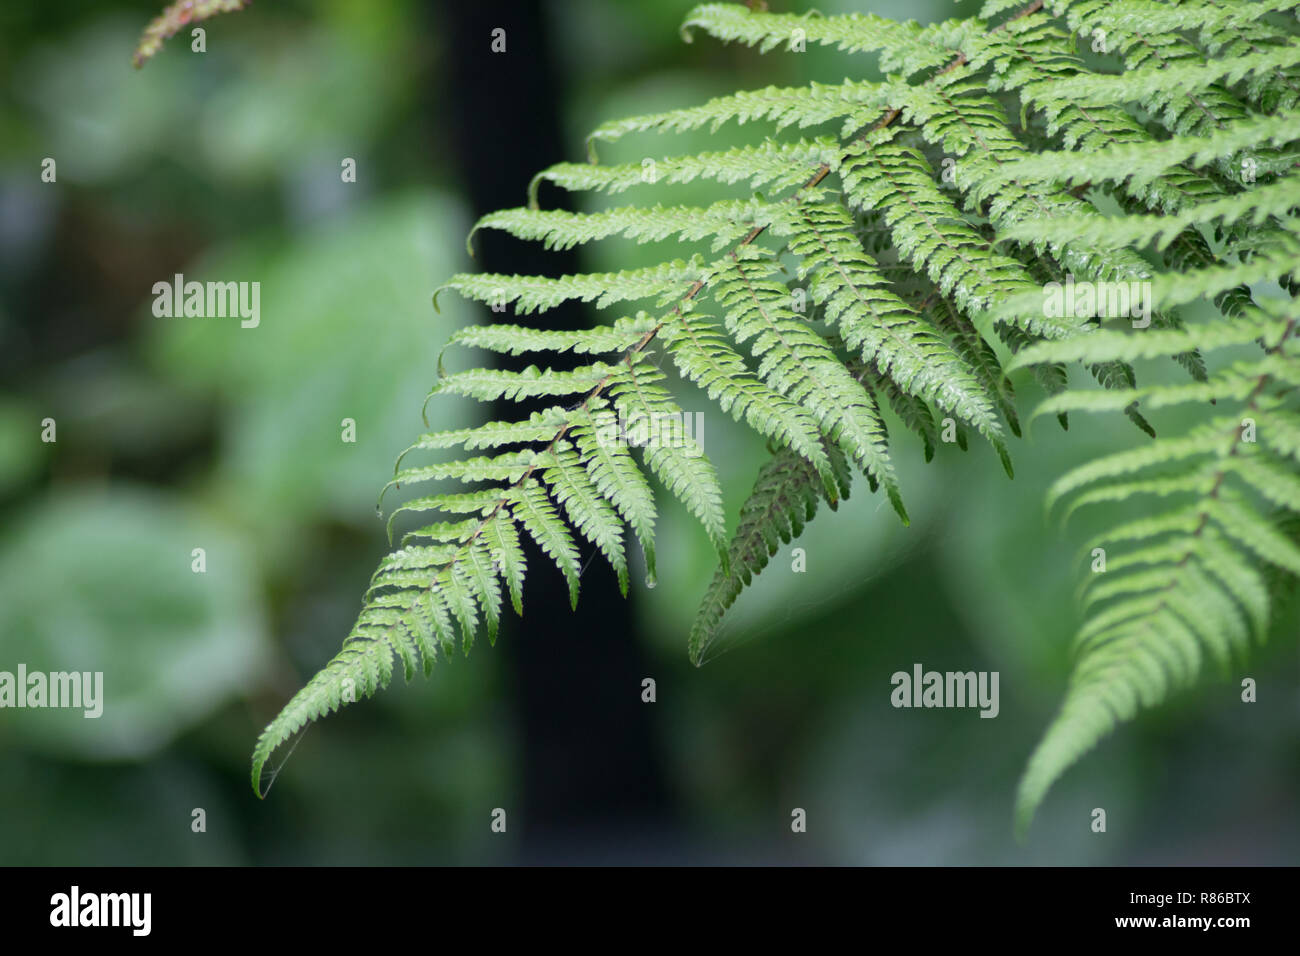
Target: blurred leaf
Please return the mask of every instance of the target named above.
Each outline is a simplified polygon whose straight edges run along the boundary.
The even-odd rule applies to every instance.
[[[238,318],[156,318],[151,347],[166,372],[176,379],[217,393],[223,401],[223,448],[217,476],[248,516],[259,521],[307,521],[323,515],[354,524],[366,520],[381,534],[373,506],[398,454],[423,431],[419,408],[436,378],[436,355],[453,331],[471,320],[467,306],[450,304],[440,316],[431,308],[431,293],[438,280],[453,272],[461,254],[466,219],[453,202],[430,193],[417,193],[332,221],[309,236],[296,237],[283,248],[268,240],[245,242],[184,272],[187,281],[260,281],[260,325],[243,329]],[[464,402],[439,400],[429,405],[430,418],[463,424],[469,419]],[[343,419],[355,420],[355,442],[343,441]]]
[[[38,414],[29,404],[0,398],[0,495],[7,493],[34,475],[47,455],[49,446],[40,440],[42,415]]]
[[[59,494],[28,512],[8,534],[0,551],[0,669],[15,674],[20,663],[31,671],[103,672],[103,714],[89,719],[78,709],[0,710],[0,737],[15,738],[25,746],[88,759],[140,758],[154,753],[176,735],[207,716],[230,697],[246,691],[258,681],[267,659],[264,613],[254,585],[257,569],[245,546],[224,527],[159,492],[117,486],[100,492],[80,491]],[[192,571],[192,549],[205,548],[206,574]]]
[[[154,64],[147,79],[131,69],[129,56],[140,24],[129,17],[104,18],[64,39],[59,46],[39,47],[14,71],[26,79],[15,88],[25,107],[31,111],[38,127],[33,137],[40,155],[57,159],[59,182],[95,183],[141,168],[144,158],[161,144],[176,145],[176,130],[187,125],[179,121],[189,105],[185,98],[196,83],[185,77],[177,62]]]

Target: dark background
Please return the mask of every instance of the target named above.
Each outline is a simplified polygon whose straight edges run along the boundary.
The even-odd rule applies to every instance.
[[[943,449],[930,466],[908,435],[895,440],[913,527],[904,529],[866,488],[806,532],[807,573],[794,574],[786,547],[734,611],[723,655],[697,670],[686,662],[685,633],[713,566],[705,536],[666,498],[659,519],[659,585],[621,598],[602,559],[589,562],[576,615],[557,574],[534,559],[521,622],[422,679],[332,716],[305,734],[264,802],[248,786],[248,757],[259,729],[341,643],[386,540],[373,505],[397,455],[422,429],[420,407],[449,334],[492,313],[431,292],[456,270],[556,273],[649,265],[665,253],[615,242],[566,255],[480,233],[470,261],[463,240],[477,214],[523,203],[530,175],[553,162],[585,158],[584,133],[605,119],[695,103],[731,89],[871,76],[871,61],[821,49],[767,55],[677,33],[689,2],[434,3],[337,1],[260,4],[206,23],[207,52],[193,53],[183,33],[140,73],[129,68],[136,35],[157,10],[148,3],[9,4],[0,15],[0,381],[0,669],[104,670],[107,704],[98,722],[73,713],[0,711],[0,863],[830,862],[835,863],[1294,863],[1300,845],[1300,701],[1294,618],[1286,617],[1255,661],[1125,728],[1069,773],[1049,797],[1025,846],[1011,840],[1015,779],[1064,692],[1088,520],[1060,529],[1041,510],[1046,485],[1074,462],[1136,440],[1121,422],[1080,420],[1067,434],[1041,418],[1013,448],[1018,478],[1009,483],[987,448]],[[893,710],[888,677],[912,667],[1000,671],[1001,713]],[[242,330],[236,320],[154,318],[150,287],[180,271],[188,278],[262,282],[262,325]],[[732,522],[765,450],[697,394],[684,393],[684,408],[705,413],[704,445],[723,480]],[[634,137],[601,149],[602,160],[627,162],[741,142],[766,132],[733,127],[673,137]],[[816,5],[930,19],[973,12],[971,3],[925,2]],[[485,410],[441,399],[428,407],[433,428],[467,425]],[[717,199],[717,187],[691,183],[674,201]],[[579,328],[594,316],[574,309],[547,321]],[[1241,677],[1259,681],[1259,703],[1239,702]],[[1089,832],[1093,807],[1107,809],[1108,833]],[[340,182],[341,158],[357,159],[358,182]],[[58,443],[39,442],[43,418],[57,420]],[[790,833],[794,807],[808,811],[808,833]],[[42,158],[57,160],[57,183],[40,182]],[[507,834],[488,829],[496,807],[508,810]],[[356,419],[358,442],[340,441],[341,419]],[[205,548],[208,572],[191,573],[192,548]],[[1023,414],[1038,398],[1029,382],[1018,383]],[[490,52],[493,28],[506,29],[507,53]],[[657,703],[640,701],[645,676],[657,680]],[[207,832],[191,832],[193,809],[206,811]],[[482,356],[448,353],[457,368]],[[572,198],[543,190],[550,208]]]

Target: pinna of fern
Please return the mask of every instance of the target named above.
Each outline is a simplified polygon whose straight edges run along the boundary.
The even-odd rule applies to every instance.
[[[1206,655],[1223,670],[1266,632],[1276,590],[1300,570],[1300,549],[1279,529],[1300,502],[1295,457],[1290,451],[1295,305],[1273,297],[1259,301],[1252,289],[1276,283],[1293,292],[1300,277],[1299,189],[1294,176],[1296,76],[1285,55],[1233,67],[1246,82],[1190,90],[1175,83],[1134,84],[1132,78],[1152,61],[1152,43],[1139,34],[1141,25],[1095,3],[1060,4],[1073,28],[1093,14],[1130,70],[1126,78],[1096,76],[1075,84],[1025,86],[1024,98],[1050,109],[1067,147],[1007,163],[990,182],[1084,186],[1119,203],[1128,216],[1105,216],[1090,210],[1066,222],[1032,215],[1006,228],[1009,242],[1093,242],[1126,254],[1145,251],[1168,267],[1151,277],[1147,306],[1171,312],[1201,299],[1217,308],[1218,317],[1188,328],[1109,330],[1033,347],[1017,355],[1012,368],[1040,362],[1137,361],[1175,352],[1186,355],[1247,349],[1246,354],[1194,382],[1056,395],[1039,412],[1099,411],[1186,405],[1204,409],[1204,421],[1188,434],[1087,463],[1059,480],[1049,500],[1069,499],[1068,513],[1080,507],[1153,497],[1161,513],[1123,524],[1089,544],[1089,549],[1131,546],[1130,552],[1105,558],[1105,573],[1091,575],[1084,590],[1087,618],[1076,639],[1076,664],[1065,703],[1031,759],[1017,798],[1017,827],[1023,832],[1053,780],[1116,725],[1196,679]],[[1267,5],[1253,5],[1249,43],[1223,43],[1225,5],[1187,4],[1143,10],[1148,17],[1190,15],[1203,34],[1246,60],[1261,49],[1294,50],[1292,33],[1263,19]],[[1134,134],[1100,136],[1096,118],[1121,117],[1120,107],[1148,110],[1174,138],[1151,143]],[[1161,40],[1159,64],[1204,64],[1205,52],[1179,36]],[[999,307],[1012,310],[1029,303],[1009,301]]]
[[[772,51],[806,41],[877,57],[886,79],[744,91],[699,105],[603,124],[589,137],[589,163],[559,163],[537,174],[528,205],[487,215],[476,226],[562,249],[619,238],[674,248],[657,266],[563,277],[457,274],[444,288],[513,314],[510,321],[462,330],[453,343],[489,352],[539,356],[523,373],[480,367],[441,376],[431,394],[529,403],[517,419],[421,436],[399,462],[393,485],[463,484],[402,503],[397,512],[433,514],[432,523],[408,532],[376,572],[358,621],[341,650],[265,730],[254,753],[254,788],[271,753],[306,723],[390,682],[395,657],[408,675],[483,631],[495,639],[506,594],[520,613],[526,570],[520,540],[531,537],[566,578],[574,602],[584,555],[597,550],[629,588],[628,529],[654,575],[655,479],[695,517],[720,557],[689,640],[692,659],[704,659],[731,604],[782,543],[798,535],[823,500],[834,508],[859,473],[908,520],[887,434],[888,409],[932,451],[938,418],[987,440],[1011,473],[1005,431],[1019,432],[1007,370],[1031,368],[1051,397],[1040,409],[1057,415],[1113,408],[1153,435],[1147,413],[1173,403],[1215,403],[1203,428],[1086,466],[1054,489],[1079,506],[1148,493],[1189,497],[1185,510],[1117,529],[1113,541],[1133,541],[1136,557],[1116,557],[1090,590],[1079,661],[1064,708],[1032,759],[1021,788],[1018,817],[1023,827],[1053,781],[1113,725],[1196,675],[1202,650],[1221,662],[1263,628],[1268,602],[1254,558],[1296,571],[1296,546],[1274,530],[1264,506],[1294,510],[1295,427],[1289,409],[1291,317],[1251,291],[1260,282],[1295,279],[1297,234],[1290,216],[1297,66],[1292,29],[1271,16],[1294,3],[1091,1],[987,2],[983,18],[920,27],[868,15],[794,16],[711,2],[690,12],[683,29]],[[694,386],[773,449],[731,537],[714,466],[688,435],[634,449],[609,437],[610,422],[682,415],[671,376]],[[1043,284],[1067,280],[1150,284],[1151,328],[1123,332],[1043,308]],[[601,144],[732,123],[767,125],[770,134],[749,145],[624,164],[599,162]],[[547,330],[545,311],[570,300],[592,303],[615,320],[580,333]],[[700,179],[750,192],[699,206],[681,204],[673,187]],[[1243,452],[1220,408],[1240,400],[1260,427],[1261,443]],[[1172,357],[1188,379],[1182,384],[1139,385],[1133,363]],[[539,208],[543,183],[585,196],[583,213]],[[1259,340],[1263,351],[1212,371],[1204,357]],[[1107,36],[1106,62],[1095,68],[1080,49],[1082,28]],[[1070,390],[1064,367],[1080,360],[1103,390]],[[1186,325],[1181,306],[1207,300],[1226,319]],[[550,358],[567,351],[588,364],[557,372]]]

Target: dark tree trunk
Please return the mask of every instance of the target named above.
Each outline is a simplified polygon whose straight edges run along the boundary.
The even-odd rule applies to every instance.
[[[635,846],[659,841],[673,814],[652,723],[655,706],[641,701],[641,680],[649,675],[630,600],[622,599],[609,563],[584,542],[581,602],[572,613],[562,576],[535,546],[527,554],[530,571],[524,594],[525,617],[504,634],[501,644],[512,672],[511,696],[521,756],[523,805],[509,817],[512,832],[517,827],[527,860],[618,858]],[[446,106],[435,128],[454,157],[474,215],[525,204],[527,186],[534,172],[567,158],[561,132],[559,103],[563,102],[541,3],[524,0],[446,0],[435,10],[434,27],[440,34]],[[493,272],[557,275],[581,271],[575,252],[551,252],[488,229],[475,237],[476,267]],[[523,322],[554,329],[581,329],[592,324],[584,308],[569,306]],[[492,409],[493,419],[514,419],[529,406],[500,401]],[[506,52],[492,52],[493,30],[505,30]],[[564,204],[557,190],[541,197],[552,208]],[[520,369],[531,363],[502,358],[501,367]],[[516,321],[510,309],[496,320]],[[475,362],[492,358],[476,352]]]

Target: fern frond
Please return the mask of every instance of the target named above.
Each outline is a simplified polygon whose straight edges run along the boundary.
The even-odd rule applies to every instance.
[[[1153,245],[1161,251],[1188,228],[1215,225],[1220,231],[1245,220],[1256,227],[1271,217],[1286,217],[1300,202],[1300,182],[1289,179],[1282,179],[1273,183],[1258,186],[1250,192],[1227,196],[1189,206],[1176,213],[1109,217],[1090,212],[1066,223],[1033,219],[1024,220],[1006,228],[1005,237],[1016,240],[1042,241],[1046,234],[1061,242],[1085,242],[1116,247]]]
[[[493,213],[480,219],[473,229],[497,229],[521,239],[543,242],[546,249],[565,249],[617,235],[642,243],[677,238],[684,241],[712,240],[715,251],[736,242],[756,226],[766,226],[787,213],[787,206],[751,199],[722,201],[706,208],[653,206],[649,208],[626,206],[595,213],[580,214],[563,211],[522,208]]]
[[[893,85],[860,81],[846,81],[838,84],[811,83],[808,87],[786,88],[773,86],[714,98],[700,105],[607,122],[596,128],[588,137],[589,157],[596,163],[594,143],[598,141],[612,142],[632,133],[647,132],[684,132],[708,126],[712,133],[732,119],[741,125],[758,121],[771,121],[779,131],[790,126],[804,128],[842,119],[840,137],[847,137],[878,116],[899,92]]]
[[[929,276],[943,294],[951,296],[961,309],[976,313],[985,312],[994,302],[1038,289],[1021,262],[993,251],[987,241],[970,225],[936,183],[937,176],[920,151],[894,143],[892,130],[869,134],[865,142],[850,149],[842,171],[848,201],[853,208],[879,211],[890,230],[896,248],[917,270]],[[1006,317],[1029,331],[1053,337],[1066,337],[1078,330],[1073,325],[1048,319],[1037,310]]]
[[[476,369],[447,376],[435,386],[432,395],[459,395],[487,402],[503,399],[518,401],[531,398],[580,394],[591,390],[608,377],[614,368],[603,363],[595,363],[570,371],[559,371],[531,366],[521,372],[490,369]]]
[[[1146,298],[1153,310],[1171,310],[1203,298],[1211,300],[1220,295],[1245,286],[1267,281],[1300,282],[1300,220],[1288,220],[1280,231],[1272,235],[1266,245],[1255,251],[1245,261],[1225,262],[1219,259],[1218,264],[1175,274],[1153,272]],[[993,306],[989,311],[991,318],[1012,320],[1034,309],[1043,309],[1046,296],[1045,289],[1036,289],[1012,295]],[[1080,325],[1078,333],[1090,333],[1088,326]]]
[[[1141,102],[1191,89],[1201,89],[1218,84],[1232,85],[1248,77],[1284,70],[1300,65],[1300,46],[1283,46],[1197,63],[1169,63],[1155,71],[1139,71],[1117,76],[1095,75],[1082,75],[1061,81],[1054,94],[1089,106]],[[1172,116],[1177,107],[1171,104],[1166,110],[1166,116]]]
[[[908,520],[885,442],[884,427],[873,400],[822,338],[789,309],[790,291],[785,285],[771,280],[777,268],[772,259],[759,256],[751,245],[744,259],[733,252],[730,267],[711,282],[712,295],[725,312],[728,333],[738,343],[749,343],[751,354],[759,363],[758,376],[797,407],[805,407],[820,422],[820,431],[840,445],[847,455],[884,488],[893,506],[905,524]]]
[[[735,350],[722,330],[698,314],[685,314],[675,326],[661,333],[675,363],[683,376],[696,383],[718,404],[722,411],[730,413],[737,421],[745,421],[758,433],[781,445],[788,445],[805,458],[824,476],[829,486],[831,480],[829,462],[821,446],[819,425],[811,414],[752,374],[741,355]]]
[[[869,14],[851,14],[833,17],[756,12],[734,3],[708,3],[696,7],[687,16],[682,28],[683,37],[690,41],[692,29],[698,28],[721,40],[739,42],[767,52],[785,44],[788,48],[801,38],[849,52],[881,52],[881,70],[909,75],[924,69],[942,67],[952,55],[934,42],[934,30],[928,31],[913,22],[897,22]]]
[[[676,260],[653,266],[603,274],[584,274],[552,278],[533,276],[486,274],[460,274],[452,277],[444,287],[454,289],[466,298],[496,307],[507,306],[514,302],[516,311],[521,314],[553,309],[568,301],[593,302],[598,309],[614,303],[647,299],[670,300],[682,297],[691,285],[707,276],[707,268],[702,257],[693,257],[690,261]]]
[[[546,555],[556,562],[568,585],[571,605],[576,607],[579,590],[580,565],[578,552],[569,529],[559,517],[542,484],[530,478],[513,489],[509,496],[512,514]]]
[[[644,461],[663,484],[701,524],[720,555],[725,555],[725,518],[722,505],[722,495],[715,469],[693,436],[683,434],[678,441],[656,442],[644,449]],[[614,375],[609,391],[613,405],[625,422],[684,422],[684,412],[660,383],[666,376],[646,361],[632,361]]]
[[[554,464],[542,472],[542,479],[551,489],[557,501],[562,505],[572,524],[582,536],[596,545],[617,573],[620,588],[626,596],[628,581],[627,566],[622,543],[623,525],[613,508],[609,505],[572,447],[566,441],[558,444],[552,452]]]
[[[1085,589],[1090,618],[1076,637],[1077,661],[1065,703],[1029,762],[1017,799],[1017,826],[1023,831],[1053,781],[1121,721],[1132,719],[1140,708],[1155,706],[1175,690],[1190,686],[1199,675],[1205,650],[1222,666],[1266,633],[1270,607],[1262,564],[1300,575],[1300,548],[1261,509],[1300,510],[1300,481],[1274,447],[1255,440],[1256,417],[1268,421],[1292,392],[1300,366],[1285,350],[1297,324],[1286,305],[1271,302],[1223,328],[1212,323],[1174,332],[1099,333],[1080,341],[1036,345],[1016,360],[1022,364],[1037,358],[1058,361],[1118,353],[1131,357],[1191,342],[1206,350],[1247,345],[1262,337],[1268,346],[1263,355],[1226,365],[1202,384],[1149,386],[1141,390],[1066,394],[1049,399],[1041,411],[1119,409],[1125,401],[1139,396],[1148,409],[1190,400],[1238,401],[1243,409],[1238,415],[1221,415],[1178,438],[1160,438],[1145,448],[1112,454],[1074,469],[1055,483],[1048,504],[1072,496],[1072,508],[1146,495],[1168,500],[1162,511],[1119,526],[1089,542],[1091,548],[1137,543],[1131,554],[1110,560]]]
[[[975,427],[993,444],[1010,470],[1009,455],[994,407],[992,393],[979,382],[967,363],[932,326],[927,325],[888,285],[854,235],[848,214],[840,205],[804,205],[789,248],[801,258],[799,275],[810,279],[809,291],[814,301],[825,306],[827,321],[837,328],[847,347],[859,351],[862,361],[873,363],[889,382],[904,393],[932,403]]]
[[[596,493],[596,501],[608,501],[622,518],[631,526],[641,544],[646,561],[648,576],[653,580],[656,575],[656,568],[653,531],[656,515],[653,491],[625,445],[608,439],[608,433],[618,427],[613,414],[607,410],[597,412],[598,419],[584,410],[575,417],[577,422],[571,432]],[[626,576],[626,567],[623,563],[620,574]],[[670,440],[665,444],[679,444]],[[626,583],[624,579],[623,586],[626,594]]]
[[[814,518],[819,500],[825,499],[833,510],[849,494],[850,478],[843,456],[834,446],[827,444],[826,453],[833,464],[835,483],[830,489],[824,485],[818,472],[807,461],[788,450],[773,455],[761,468],[750,496],[741,507],[739,524],[728,548],[729,562],[717,570],[703,599],[689,638],[689,653],[693,664],[702,664],[716,637],[725,613],[783,543],[788,543],[800,535],[806,523]]]
[[[801,184],[820,166],[836,166],[841,146],[829,136],[791,142],[767,141],[757,146],[736,147],[726,151],[648,159],[640,163],[605,166],[579,163],[559,163],[537,174],[529,188],[530,203],[536,206],[539,183],[548,181],[568,191],[600,191],[616,194],[637,186],[655,186],[685,184],[701,178],[726,184],[745,183],[753,190],[766,188],[774,192]]]
[[[1232,346],[1247,345],[1260,339],[1275,340],[1285,326],[1286,320],[1257,313],[1248,320],[1225,321],[1179,329],[1149,329],[1138,335],[1116,331],[1104,330],[1063,342],[1043,343],[1029,346],[1018,353],[1007,366],[1008,372],[1047,361],[1068,362],[1100,362],[1124,359],[1131,361],[1154,358],[1194,349],[1212,350]]]
[[[1256,59],[1235,57],[1229,70],[1216,73],[1216,61],[1207,59],[1205,52],[1176,32],[1152,35],[1136,29],[1111,9],[1107,0],[1055,0],[1054,9],[1063,14],[1072,31],[1103,29],[1108,50],[1117,54],[1125,66],[1123,97],[1136,103],[1174,135],[1202,135],[1250,117],[1249,104],[1234,93],[1224,82],[1236,69],[1257,67],[1260,75],[1276,74],[1276,65],[1269,62],[1269,55],[1286,60],[1289,55],[1286,49],[1257,54]],[[1215,168],[1234,183],[1243,184],[1242,174],[1221,160]],[[1136,78],[1150,83],[1140,89],[1130,82]],[[1110,87],[1117,96],[1121,93],[1120,84]],[[1290,54],[1294,54],[1295,46],[1290,44]]]
[[[565,409],[555,406],[541,412],[534,412],[527,420],[516,422],[506,421],[494,422],[476,427],[424,433],[398,457],[398,465],[412,451],[442,449],[463,446],[467,451],[519,443],[548,441],[565,421]]]
[[[867,14],[795,16],[712,2],[693,9],[682,29],[772,52],[819,44],[870,57],[886,79],[739,91],[705,103],[603,123],[588,138],[589,163],[556,163],[528,184],[528,206],[487,214],[473,229],[492,229],[548,249],[585,249],[608,240],[684,245],[650,267],[562,276],[458,274],[445,286],[512,319],[458,331],[449,344],[536,361],[522,372],[477,366],[447,374],[441,359],[431,395],[523,403],[517,419],[424,433],[399,457],[390,489],[421,486],[389,516],[425,515],[374,573],[356,624],[339,651],[266,728],[253,755],[254,788],[271,753],[307,722],[389,684],[397,658],[406,677],[500,629],[505,596],[522,613],[527,537],[562,574],[576,603],[583,564],[599,552],[629,591],[633,535],[655,579],[656,481],[697,520],[720,559],[689,638],[696,664],[715,647],[725,614],[778,547],[798,535],[823,499],[834,508],[860,472],[907,520],[887,438],[885,405],[934,454],[939,414],[958,422],[957,443],[980,434],[1012,471],[1004,429],[1020,434],[1009,373],[1028,368],[1048,395],[1036,414],[1121,412],[1152,438],[1083,463],[1053,484],[1047,502],[1064,514],[1140,502],[1148,510],[1111,525],[1089,545],[1107,549],[1106,570],[1083,583],[1075,667],[1061,711],[1031,759],[1017,799],[1022,830],[1056,778],[1118,723],[1192,685],[1207,667],[1226,667],[1267,634],[1278,584],[1300,571],[1294,519],[1300,512],[1300,359],[1292,345],[1296,314],[1275,292],[1300,293],[1300,118],[1300,40],[1273,13],[1300,8],[1300,1],[986,0],[980,17],[921,26]],[[695,387],[709,407],[730,415],[770,452],[730,539],[719,479],[674,392]],[[602,166],[594,144],[707,129],[768,124],[751,144]],[[1136,324],[1097,294],[1090,307],[1049,308],[1053,283],[1137,283],[1145,322]],[[513,321],[573,302],[628,306],[628,314],[581,332]],[[541,183],[584,195],[582,212],[540,209]],[[673,187],[703,181],[720,184],[716,201],[682,200]],[[1168,357],[1187,374],[1175,383],[1135,366]],[[1101,389],[1073,388],[1066,365],[1081,362]],[[1160,414],[1175,405],[1187,427],[1169,435]],[[627,191],[635,201],[597,209]],[[1082,55],[1085,34],[1101,57]]]
[[[1101,181],[1128,182],[1141,186],[1184,164],[1200,167],[1241,156],[1264,145],[1280,146],[1300,139],[1300,117],[1292,113],[1281,113],[1276,115],[1253,117],[1201,136],[1189,136],[1160,141],[1146,135],[1136,141],[1116,141],[1083,151],[1074,149],[1041,152],[1007,163],[994,180],[1027,182],[1052,180],[1073,185],[1083,185]],[[1044,92],[1054,103],[1060,99],[1053,87],[1045,87]]]

